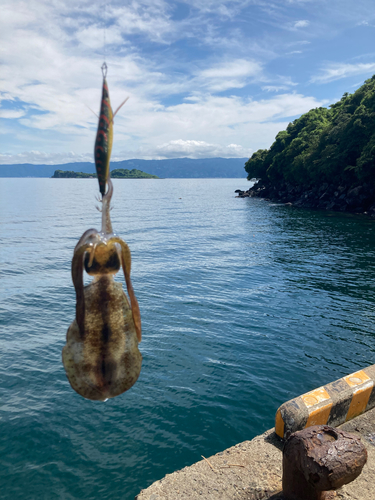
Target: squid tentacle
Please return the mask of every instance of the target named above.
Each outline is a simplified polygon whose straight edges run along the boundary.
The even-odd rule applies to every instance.
[[[72,269],[71,267],[72,279],[76,293],[76,320],[79,328],[80,334],[83,339],[84,336],[84,327],[85,311],[84,290],[83,273],[84,259],[84,255],[87,250],[92,248],[92,245],[89,243],[82,243],[79,247],[75,249],[72,261]],[[95,231],[94,229],[89,231]]]
[[[86,230],[81,237],[75,247],[74,252],[75,252],[83,245],[88,244],[92,242],[93,244],[98,238],[99,234],[97,230],[93,228]]]
[[[134,292],[130,276],[131,268],[131,255],[130,250],[127,244],[120,238],[115,236],[109,241],[117,243],[121,246],[121,261],[125,279],[126,284],[131,306],[133,319],[137,335],[138,341],[140,343],[142,338],[141,329],[141,318],[139,306],[137,299]]]

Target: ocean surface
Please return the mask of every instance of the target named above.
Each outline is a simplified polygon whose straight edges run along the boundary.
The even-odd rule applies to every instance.
[[[129,245],[133,254],[132,279],[143,320],[142,371],[139,380],[127,393],[103,403],[85,400],[71,389],[60,358],[66,332],[75,315],[75,295],[69,271],[74,247],[82,232],[91,227],[100,228],[100,215],[95,209],[96,179],[0,179],[0,340],[0,499],[130,499],[158,478],[242,441],[247,440],[273,426],[275,411],[283,402],[375,362],[375,221],[364,217],[298,209],[256,199],[236,199],[234,189],[250,188],[245,179],[216,179],[114,180],[112,220],[114,229]]]

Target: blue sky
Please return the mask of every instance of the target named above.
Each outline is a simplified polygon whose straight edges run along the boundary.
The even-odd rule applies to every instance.
[[[107,77],[112,105],[114,109],[128,96],[131,97],[115,117],[112,159],[193,157],[248,157],[259,148],[269,148],[277,132],[285,128],[289,122],[314,107],[327,106],[341,98],[344,92],[352,92],[375,73],[375,10],[373,0],[235,0],[145,1],[95,0],[2,0],[0,21],[2,38],[0,49],[1,60],[0,87],[1,163],[60,163],[76,161],[92,161],[97,119],[90,109],[99,112],[102,80],[101,67],[105,54],[108,67]]]

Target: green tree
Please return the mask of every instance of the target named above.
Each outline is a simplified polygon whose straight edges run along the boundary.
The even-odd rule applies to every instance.
[[[244,166],[249,178],[261,178],[263,182],[275,185],[283,181],[300,186],[313,186],[323,182],[352,184],[359,181],[375,179],[375,76],[368,80],[353,94],[345,93],[341,100],[327,108],[322,107],[311,110],[289,124],[286,130],[278,133],[270,149],[256,151]]]

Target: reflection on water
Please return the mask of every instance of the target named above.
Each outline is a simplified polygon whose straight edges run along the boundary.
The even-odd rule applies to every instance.
[[[271,428],[276,409],[284,401],[375,362],[374,313],[375,227],[372,219],[290,208],[255,199],[235,199],[234,190],[248,187],[240,179],[215,179],[115,180],[112,217],[114,230],[129,244],[133,256],[132,281],[142,310],[143,338],[140,348],[144,359],[140,379],[129,392],[104,404],[84,400],[71,389],[62,368],[61,353],[67,329],[74,316],[75,297],[70,275],[71,254],[78,239],[88,227],[100,227],[100,214],[95,211],[96,180],[66,179],[1,179],[0,218],[2,361],[0,368],[1,407],[0,472],[4,498],[132,498],[151,482],[175,470]]]

